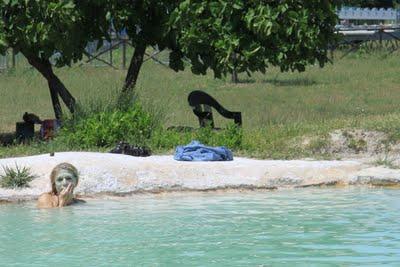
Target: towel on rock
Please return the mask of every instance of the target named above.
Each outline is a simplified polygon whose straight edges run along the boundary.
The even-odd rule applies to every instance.
[[[174,159],[180,161],[229,161],[233,160],[233,156],[231,151],[224,146],[218,147],[213,147],[202,145],[199,141],[195,140],[189,144],[185,146],[178,146],[175,152]]]

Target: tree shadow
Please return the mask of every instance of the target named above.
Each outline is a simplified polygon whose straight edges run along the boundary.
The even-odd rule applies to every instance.
[[[252,78],[245,78],[243,79],[239,79],[237,83],[240,84],[250,84],[258,82],[258,81]]]
[[[34,134],[34,136],[30,138],[26,138],[18,137],[15,132],[10,132],[0,133],[0,148],[1,146],[6,147],[13,146],[23,144],[32,144],[30,143],[35,142],[38,140],[42,140],[39,131],[35,131]]]
[[[16,138],[15,133],[0,133],[0,146],[7,146],[11,145],[16,142],[15,141]]]
[[[265,83],[269,83],[274,85],[275,86],[310,86],[315,85],[318,83],[316,81],[311,79],[305,78],[296,78],[294,79],[266,79],[262,81]]]
[[[274,78],[272,79],[268,79],[258,80],[250,78],[245,78],[247,79],[240,79],[239,84],[243,84],[262,83],[266,83],[271,84],[275,86],[312,86],[317,84],[318,83],[314,80],[306,78],[285,79],[278,79]]]

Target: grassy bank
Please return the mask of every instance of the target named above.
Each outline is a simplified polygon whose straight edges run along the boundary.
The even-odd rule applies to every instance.
[[[353,54],[340,60],[336,59],[333,64],[322,69],[317,66],[310,66],[305,73],[281,73],[276,69],[270,69],[266,75],[256,73],[252,77],[242,76],[239,84],[231,84],[229,77],[225,80],[216,80],[211,73],[205,76],[194,76],[189,70],[178,73],[151,61],[146,61],[139,78],[137,90],[138,96],[144,104],[151,103],[151,109],[163,114],[162,123],[164,128],[171,126],[185,126],[198,127],[198,123],[187,102],[187,96],[192,90],[199,89],[208,92],[229,110],[242,112],[243,122],[243,141],[240,148],[235,149],[235,154],[265,158],[294,158],[314,155],[320,146],[324,146],[324,139],[328,133],[335,129],[354,128],[383,131],[388,134],[390,141],[395,142],[400,138],[400,114],[399,110],[400,96],[400,82],[398,53],[385,57],[380,54],[364,55]],[[14,130],[15,122],[21,120],[22,114],[26,111],[35,113],[42,118],[51,118],[53,114],[46,82],[35,70],[22,67],[12,72],[0,74],[0,132],[9,132]],[[106,101],[121,87],[125,71],[108,68],[80,67],[57,69],[57,74],[78,100],[86,105],[95,99]],[[175,145],[183,143],[198,135],[163,131],[150,144],[156,153],[170,153]],[[40,153],[52,150],[61,150],[80,149],[58,143],[48,144],[36,143],[30,146],[17,146],[6,148],[0,148],[0,157],[15,155]],[[316,142],[306,146],[301,145],[303,137],[318,137]],[[215,113],[216,126],[227,127],[227,121]],[[221,138],[216,138],[213,143],[224,142]]]

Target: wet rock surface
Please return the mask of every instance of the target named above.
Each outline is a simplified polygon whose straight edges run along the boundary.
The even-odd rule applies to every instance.
[[[49,175],[53,167],[62,162],[68,162],[76,166],[80,174],[80,182],[74,193],[86,197],[101,195],[124,195],[143,192],[152,193],[184,191],[200,191],[238,189],[275,189],[291,187],[296,188],[315,186],[361,185],[376,186],[395,186],[400,185],[400,170],[374,166],[365,160],[318,161],[310,160],[260,160],[236,157],[234,161],[224,162],[187,162],[175,161],[172,155],[164,156],[136,157],[118,154],[82,152],[57,152],[53,157],[48,154],[27,157],[0,159],[0,166],[16,167],[15,165],[29,167],[37,177],[30,183],[28,188],[18,189],[8,189],[0,188],[0,201],[17,201],[33,199],[37,198],[41,193],[50,191]],[[0,168],[0,175],[4,170]]]

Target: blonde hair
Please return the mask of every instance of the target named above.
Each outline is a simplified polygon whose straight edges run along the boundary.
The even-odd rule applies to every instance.
[[[79,182],[79,178],[77,169],[72,164],[64,162],[59,164],[54,167],[50,175],[51,187],[51,193],[55,195],[57,195],[57,192],[55,182],[56,177],[61,170],[65,170],[72,174],[77,179],[77,183]]]

